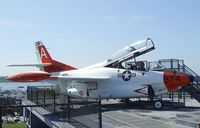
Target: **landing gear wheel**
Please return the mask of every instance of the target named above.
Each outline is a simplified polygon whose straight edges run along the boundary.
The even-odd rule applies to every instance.
[[[161,100],[158,100],[154,101],[154,108],[158,110],[162,109],[163,107],[163,102]]]

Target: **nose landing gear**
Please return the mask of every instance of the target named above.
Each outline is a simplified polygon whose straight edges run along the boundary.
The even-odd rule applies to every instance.
[[[157,100],[153,102],[154,104],[154,108],[157,110],[159,110],[163,108],[163,102],[161,100]]]

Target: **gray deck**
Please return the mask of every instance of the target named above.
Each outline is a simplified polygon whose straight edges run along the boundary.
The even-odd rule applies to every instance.
[[[190,128],[197,127],[197,125],[200,121],[200,104],[194,100],[188,99],[186,103],[187,103],[185,108],[164,108],[163,110],[157,111],[152,107],[138,108],[133,106],[135,105],[127,106],[122,103],[117,103],[119,102],[113,100],[107,101],[103,101],[102,109],[103,111],[102,116],[103,124],[103,128],[147,128],[145,127],[152,128],[161,128],[159,127],[166,128]],[[32,108],[32,112],[40,119],[44,122],[50,127],[59,128],[73,128],[73,126],[69,124],[65,121],[55,115],[52,114],[46,110],[41,107],[36,107],[38,108]],[[27,100],[23,100],[23,104],[29,105],[33,105],[33,103]]]
[[[36,107],[34,108],[29,108],[27,109],[31,110],[34,115],[35,115],[41,120],[45,123],[51,128],[75,128],[67,122],[65,121],[61,118],[53,114],[52,114],[48,111],[41,107]],[[28,100],[23,100],[22,104],[25,105],[35,105],[34,103]]]
[[[134,107],[134,104],[130,106],[126,106],[125,104],[116,103],[116,101],[108,101],[110,102],[114,102],[108,105],[104,106],[104,104],[102,107],[104,111],[102,115],[103,115],[103,128],[155,128],[196,128],[198,123],[200,123],[200,103],[199,103],[194,100],[188,99],[187,103],[185,108],[175,108],[171,107],[171,108],[167,107],[160,111],[154,110],[154,108],[149,106],[145,108],[141,107],[141,108]]]

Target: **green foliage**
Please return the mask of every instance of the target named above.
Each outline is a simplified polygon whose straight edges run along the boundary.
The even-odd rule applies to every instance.
[[[3,124],[3,128],[26,128],[26,124],[24,122],[20,122],[18,123],[9,123]]]

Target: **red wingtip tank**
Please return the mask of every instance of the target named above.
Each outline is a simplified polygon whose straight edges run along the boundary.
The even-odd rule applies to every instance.
[[[32,82],[39,81],[47,79],[51,76],[49,73],[42,71],[30,71],[26,72],[23,72],[17,73],[13,75],[9,75],[7,78],[7,80],[15,82]]]

